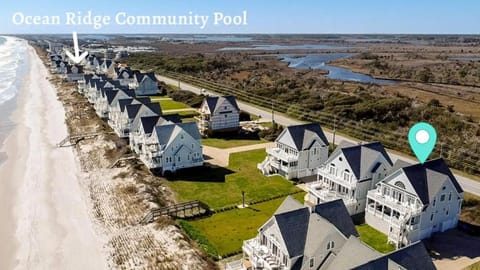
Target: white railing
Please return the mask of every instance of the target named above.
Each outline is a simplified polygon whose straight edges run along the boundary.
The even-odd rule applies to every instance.
[[[356,187],[356,181],[350,176],[351,177],[347,180],[346,180],[342,177],[338,177],[340,176],[330,174],[327,170],[323,169],[324,170],[320,169],[318,170],[318,174],[322,176],[322,178],[326,178],[339,185],[345,186],[346,187],[352,189]]]
[[[343,193],[339,193],[339,192],[334,190],[330,190],[328,186],[324,183],[320,182],[313,182],[315,183],[308,184],[307,187],[310,193],[317,197],[322,201],[325,202],[332,201],[338,199],[342,199],[346,205],[356,204],[354,203],[358,202],[348,194]]]
[[[298,157],[294,155],[288,154],[286,152],[279,148],[274,147],[272,148],[268,148],[266,149],[266,153],[276,158],[287,162],[298,161]]]
[[[405,202],[401,202],[392,198],[393,197],[383,195],[376,190],[372,190],[367,193],[367,198],[373,199],[374,200],[383,205],[387,206],[393,210],[397,211],[401,214],[408,214],[413,215],[417,214],[421,212],[421,206],[416,204],[414,205],[409,205],[409,204]]]

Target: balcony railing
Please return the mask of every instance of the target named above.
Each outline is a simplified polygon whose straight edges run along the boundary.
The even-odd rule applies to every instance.
[[[298,161],[298,157],[294,155],[286,153],[286,152],[279,148],[274,147],[272,148],[268,148],[266,149],[266,153],[278,159],[288,162],[293,162]]]
[[[354,177],[350,176],[350,179],[346,180],[342,177],[338,177],[340,176],[330,174],[329,171],[328,171],[324,169],[318,169],[318,174],[322,176],[324,178],[326,178],[340,185],[353,189],[356,187],[356,181],[352,178]]]
[[[287,269],[281,262],[279,258],[271,253],[266,246],[262,245],[258,242],[257,238],[253,238],[245,241],[243,243],[242,249],[249,257],[254,269]]]
[[[315,196],[321,200],[319,201],[326,202],[341,199],[344,201],[345,205],[352,205],[357,203],[356,199],[350,197],[350,195],[345,193],[341,193],[337,191],[331,190],[328,187],[321,183],[316,182],[311,184],[307,185],[309,192],[310,192]]]
[[[414,205],[410,205],[406,202],[401,202],[389,196],[384,195],[376,190],[372,190],[367,192],[367,198],[373,199],[374,200],[383,205],[387,206],[393,210],[395,210],[402,214],[416,215],[422,211],[422,206],[415,203]]]

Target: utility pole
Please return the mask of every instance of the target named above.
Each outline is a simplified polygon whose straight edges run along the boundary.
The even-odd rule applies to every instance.
[[[332,140],[333,147],[335,147],[335,143],[336,129],[336,115],[334,115],[333,128],[333,142]]]
[[[274,117],[274,101],[272,98],[271,102],[272,100],[272,124],[276,123],[275,122]]]

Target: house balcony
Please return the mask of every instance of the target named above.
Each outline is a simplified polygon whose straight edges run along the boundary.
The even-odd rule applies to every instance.
[[[422,206],[416,203],[411,205],[406,202],[402,202],[391,197],[392,196],[387,196],[383,194],[377,190],[370,190],[367,194],[367,198],[375,201],[379,204],[384,205],[398,212],[402,215],[406,215],[413,216],[418,214],[422,212]],[[369,208],[371,207],[369,204]]]
[[[356,186],[356,182],[352,175],[348,180],[347,180],[342,177],[340,177],[336,175],[331,174],[324,168],[319,168],[317,172],[320,177],[321,175],[322,179],[325,179],[326,178],[333,182],[337,183],[339,185],[344,186],[350,189],[354,189]]]
[[[347,193],[342,193],[331,189],[323,183],[319,182],[315,182],[307,185],[309,193],[306,195],[305,199],[315,205],[317,201],[313,201],[310,197],[312,195],[317,198],[322,202],[326,202],[333,201],[338,199],[342,199],[344,203],[347,207],[352,206],[357,204],[357,200],[351,197],[351,195]]]
[[[294,155],[286,153],[286,152],[279,148],[275,147],[271,148],[267,148],[266,151],[267,154],[270,155],[278,160],[282,160],[286,162],[293,162],[298,161],[298,157]]]
[[[244,253],[248,256],[253,269],[278,270],[286,270],[287,268],[282,262],[281,264],[280,258],[272,254],[269,249],[265,245],[261,245],[258,241],[256,237],[245,241],[243,243],[242,249]]]

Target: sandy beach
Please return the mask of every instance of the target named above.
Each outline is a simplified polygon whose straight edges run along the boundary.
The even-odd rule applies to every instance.
[[[72,148],[57,148],[56,144],[68,135],[64,119],[66,113],[57,98],[55,89],[46,78],[50,75],[32,47],[28,47],[28,68],[18,98],[18,106],[11,119],[17,124],[6,139],[0,152],[5,152],[8,158],[0,167],[0,176],[2,187],[0,191],[1,204],[0,209],[0,242],[0,269],[107,269],[106,257],[103,250],[104,240],[96,234],[92,220],[88,210],[87,195],[81,187],[80,170]]]

